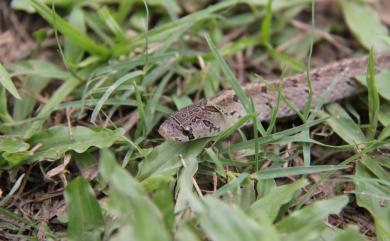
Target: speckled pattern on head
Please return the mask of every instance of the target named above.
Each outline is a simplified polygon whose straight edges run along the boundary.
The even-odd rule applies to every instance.
[[[247,113],[233,90],[224,90],[212,98],[184,108],[172,113],[170,117],[159,127],[159,134],[168,140],[183,142],[201,138],[215,136],[221,133],[231,126]],[[333,102],[365,91],[365,88],[359,85],[355,79],[356,76],[366,74],[367,70],[367,63],[368,57],[360,57],[347,59],[330,64],[322,67],[311,70],[312,88],[312,106],[315,106],[334,80],[337,79],[336,85],[332,90],[331,94],[325,99],[325,103]],[[258,116],[261,121],[269,121],[272,115],[272,109],[276,104],[277,92],[268,88],[262,83],[252,83],[244,86],[243,88],[247,96],[253,99]],[[302,73],[286,78],[283,84],[283,96],[293,104],[297,109],[301,110],[305,107],[308,97],[307,77],[306,73]],[[375,58],[375,65],[377,70],[390,69],[390,53],[377,54]],[[288,117],[296,113],[286,105],[285,102],[281,101],[279,107],[278,117]],[[275,89],[279,81],[273,81]]]

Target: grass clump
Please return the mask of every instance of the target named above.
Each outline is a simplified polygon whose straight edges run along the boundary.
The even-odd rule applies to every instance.
[[[0,164],[1,168],[0,237],[4,239],[39,240],[313,240],[361,240],[370,239],[387,240],[390,235],[389,186],[390,181],[388,157],[390,131],[389,86],[385,80],[389,77],[389,70],[375,75],[374,51],[387,51],[388,28],[379,20],[381,13],[366,3],[340,0],[336,3],[314,3],[308,0],[241,1],[231,0],[218,2],[202,1],[15,1],[2,5],[9,10],[2,18],[9,29],[0,52],[5,57],[0,66]],[[242,92],[242,83],[258,81],[257,76],[274,79],[305,70],[309,72],[312,66],[334,61],[339,57],[350,56],[352,52],[371,55],[366,76],[356,77],[368,86],[368,94],[355,99],[328,105],[321,112],[322,102],[313,111],[308,108],[295,119],[283,120],[272,119],[271,123],[259,123],[252,101]],[[244,105],[248,115],[220,136],[183,143],[163,141],[156,131],[159,125],[172,111],[216,94],[219,90],[232,87]],[[22,57],[13,44],[24,46],[31,52]],[[239,128],[248,121],[254,122],[253,128]],[[280,84],[278,101],[284,101]],[[16,19],[23,24],[18,25],[8,19]],[[356,17],[359,12],[367,13],[362,17]]]

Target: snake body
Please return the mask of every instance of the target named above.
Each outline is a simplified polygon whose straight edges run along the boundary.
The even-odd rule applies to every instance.
[[[159,129],[159,134],[168,140],[183,142],[201,138],[215,136],[221,133],[225,130],[230,127],[246,114],[245,109],[234,91],[230,89],[222,91],[218,94],[210,99],[201,101],[172,113],[168,119],[163,122]],[[365,91],[365,88],[358,83],[354,77],[366,74],[367,68],[368,56],[345,59],[319,68],[314,69],[310,72],[312,83],[312,106],[316,105],[320,99],[325,97],[324,103],[330,103]],[[294,110],[290,108],[287,102],[289,102],[297,109],[302,111],[305,107],[309,96],[309,91],[306,72],[286,78],[283,82],[282,89],[282,95],[288,101],[279,101],[279,109],[277,117],[287,117],[295,114]],[[278,96],[277,89],[278,81],[273,81],[271,85],[257,82],[248,84],[243,87],[245,94],[253,100],[258,116],[261,121],[270,121],[273,109],[276,105]],[[390,53],[376,54],[375,61],[375,67],[378,72],[384,69],[390,69]],[[324,95],[327,89],[334,82],[334,88],[330,88],[328,95]]]

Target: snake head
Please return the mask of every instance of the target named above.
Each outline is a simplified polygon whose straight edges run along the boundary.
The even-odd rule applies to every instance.
[[[192,136],[190,130],[187,130],[180,124],[174,119],[170,117],[161,124],[158,131],[161,136],[165,139],[170,141],[174,141],[185,142],[190,141]]]
[[[158,131],[160,135],[166,139],[166,140],[184,142],[190,141],[196,139],[207,137],[214,136],[218,134],[222,131],[220,125],[224,123],[224,119],[223,115],[218,110],[213,107],[206,105],[204,101],[200,103],[195,105],[188,106],[178,111],[172,113],[170,117],[165,121],[163,122]]]

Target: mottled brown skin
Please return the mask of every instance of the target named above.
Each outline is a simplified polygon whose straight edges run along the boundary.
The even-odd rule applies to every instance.
[[[170,117],[159,127],[159,134],[168,140],[184,142],[201,138],[215,136],[221,133],[231,126],[247,113],[233,90],[224,90],[214,97],[208,100],[204,100],[197,104],[192,105],[172,113]],[[367,57],[358,57],[339,61],[311,71],[312,87],[312,106],[315,106],[324,93],[334,80],[337,79],[336,86],[332,90],[331,94],[325,99],[325,103],[333,102],[365,91],[365,88],[359,85],[355,79],[356,76],[366,74],[367,68]],[[258,118],[262,121],[269,121],[272,115],[272,108],[276,106],[277,92],[267,87],[262,83],[252,83],[243,87],[247,96],[253,99],[258,114]],[[306,105],[308,98],[307,76],[305,72],[285,79],[283,86],[283,96],[293,105],[299,110],[303,110]],[[375,65],[378,71],[384,69],[390,69],[390,53],[380,54],[375,57]],[[285,102],[281,101],[279,107],[278,117],[288,117],[296,113],[286,105]],[[279,81],[274,81],[273,84],[276,90]]]

